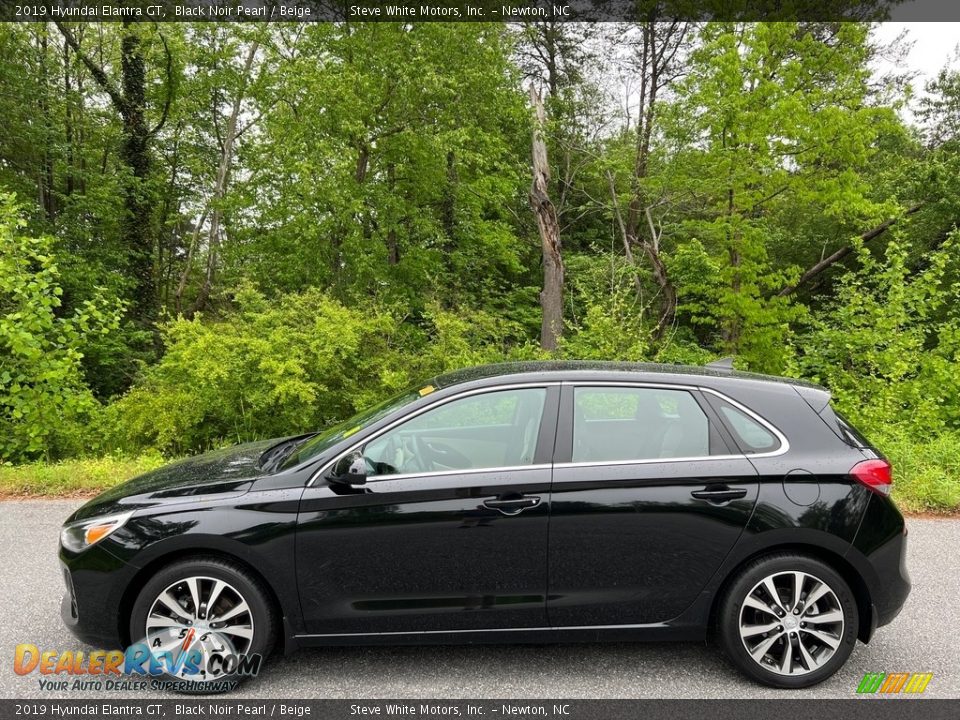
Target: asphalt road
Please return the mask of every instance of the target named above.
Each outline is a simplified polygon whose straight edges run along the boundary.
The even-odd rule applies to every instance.
[[[909,565],[914,585],[906,606],[894,623],[880,630],[870,645],[859,644],[847,664],[833,678],[812,689],[790,692],[763,688],[742,678],[712,647],[695,644],[591,644],[587,645],[366,648],[306,650],[285,658],[275,658],[258,678],[240,687],[234,696],[246,698],[453,698],[495,699],[530,698],[849,698],[866,672],[934,672],[925,697],[960,698],[960,647],[957,632],[960,627],[960,520],[910,519]],[[12,671],[15,644],[29,642],[43,649],[68,650],[86,649],[60,624],[59,611],[62,583],[55,557],[59,526],[79,501],[0,501],[0,670],[0,698],[67,697],[74,699],[97,699],[98,695],[90,692],[52,693],[39,689],[36,674],[20,677]]]

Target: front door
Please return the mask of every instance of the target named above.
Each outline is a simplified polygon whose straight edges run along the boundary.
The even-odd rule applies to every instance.
[[[607,385],[564,385],[551,506],[548,619],[553,627],[654,624],[676,617],[692,603],[735,544],[749,518],[757,497],[759,479],[749,460],[729,448],[714,415],[695,389]]]
[[[361,449],[370,474],[366,485],[347,489],[321,480],[304,493],[298,525],[297,558],[300,598],[308,634],[406,633],[541,627],[546,626],[547,542],[552,453],[560,386],[528,386],[480,392],[442,401],[367,441]]]

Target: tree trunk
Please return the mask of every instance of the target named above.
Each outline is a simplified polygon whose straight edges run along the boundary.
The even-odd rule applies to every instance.
[[[541,96],[531,84],[529,91],[530,98],[534,113],[534,120],[532,132],[532,181],[529,200],[536,219],[541,243],[543,266],[543,288],[539,296],[542,312],[541,339],[541,349],[551,352],[556,351],[563,332],[563,300],[564,268],[561,251],[560,230],[556,209],[549,195],[550,172],[547,151],[543,133],[546,122],[546,113]]]
[[[238,135],[238,122],[244,96],[245,88],[242,84],[233,101],[224,137],[213,193],[209,204],[210,212],[210,222],[208,234],[206,267],[204,279],[191,313],[201,311],[205,308],[211,292],[216,271],[221,243],[221,230],[223,219],[222,202],[228,186],[235,142]],[[242,78],[248,79],[259,45],[259,41],[255,41],[250,44],[244,63]]]
[[[123,21],[124,32],[121,43],[121,83],[125,109],[122,113],[123,127],[122,159],[133,175],[124,186],[124,196],[126,214],[122,235],[128,254],[131,274],[134,280],[132,307],[133,317],[145,325],[153,325],[157,316],[156,290],[154,280],[154,251],[151,229],[151,203],[145,186],[150,174],[149,133],[145,114],[146,92],[145,63],[137,30],[130,21]]]
[[[779,291],[778,296],[782,297],[789,296],[806,283],[850,254],[854,248],[850,246],[845,246],[815,264],[803,273],[795,285],[786,287]],[[891,218],[859,236],[864,244],[871,241],[882,235],[890,227],[897,222],[898,218]],[[923,207],[923,203],[919,203],[904,211],[903,218],[917,212]]]

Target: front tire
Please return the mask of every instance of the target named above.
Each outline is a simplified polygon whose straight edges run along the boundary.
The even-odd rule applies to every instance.
[[[733,580],[719,606],[717,621],[720,641],[724,653],[746,675],[765,685],[781,688],[802,688],[812,686],[830,677],[846,662],[856,642],[859,622],[856,600],[848,585],[839,574],[826,564],[808,556],[791,553],[780,553],[759,558],[747,565]]]
[[[132,608],[129,629],[131,641],[135,643],[145,640],[150,651],[159,654],[168,653],[174,661],[182,653],[201,669],[194,673],[182,666],[180,672],[168,672],[162,676],[162,680],[176,682],[175,689],[185,693],[207,693],[224,691],[226,682],[243,680],[245,676],[224,669],[222,661],[228,656],[260,656],[264,662],[275,645],[278,624],[267,590],[261,581],[240,564],[216,557],[196,557],[175,562],[160,569],[143,587]]]

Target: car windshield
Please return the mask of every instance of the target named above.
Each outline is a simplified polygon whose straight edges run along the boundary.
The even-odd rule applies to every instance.
[[[426,393],[422,391],[405,391],[361,412],[342,422],[325,429],[305,443],[283,461],[280,469],[286,469],[302,463],[318,455],[340,441],[351,436],[395,411],[414,401]]]

